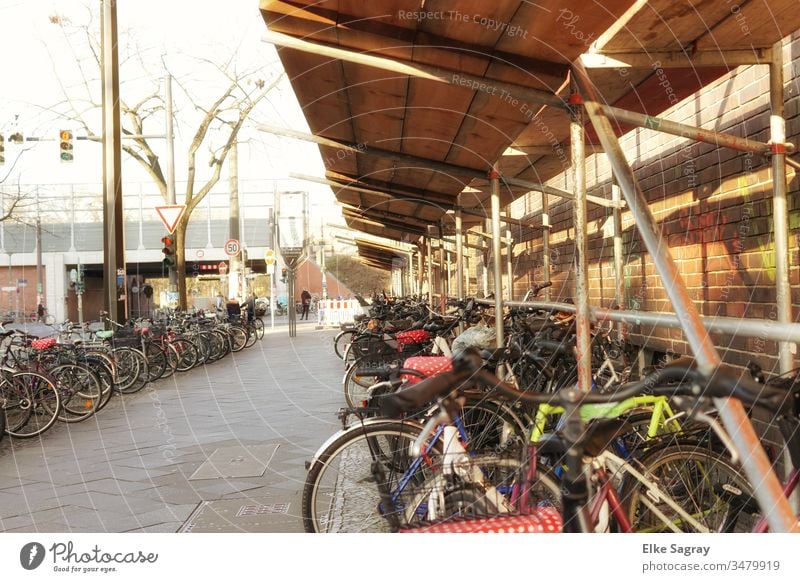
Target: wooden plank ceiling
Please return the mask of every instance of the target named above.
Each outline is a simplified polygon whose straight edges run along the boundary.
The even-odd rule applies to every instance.
[[[484,172],[497,160],[503,174],[541,183],[569,166],[568,117],[552,108],[530,108],[502,96],[389,72],[292,49],[279,48],[279,55],[313,134],[360,145],[358,154],[320,145],[328,178],[350,186],[335,189],[350,227],[394,240],[416,240],[429,224],[437,224],[466,188],[475,193],[461,197],[462,205],[484,207],[489,183],[463,174],[433,170],[413,161],[402,163],[369,153],[370,147]],[[523,0],[384,0],[368,2],[361,0],[261,0],[261,13],[270,30],[340,48],[410,61],[565,95],[568,66],[591,46],[604,52],[749,49],[768,47],[800,26],[797,0],[740,0],[735,12],[728,3],[711,0],[593,0],[544,0],[534,3]],[[607,102],[655,116],[671,105],[654,68],[631,69],[623,78],[616,69],[597,69],[591,74]],[[725,67],[669,69],[670,82],[677,99],[682,99],[728,71]],[[504,204],[525,191],[505,189],[502,194]]]

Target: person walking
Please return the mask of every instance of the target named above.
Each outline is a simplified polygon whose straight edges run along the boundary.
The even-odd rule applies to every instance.
[[[300,319],[301,320],[305,319],[308,320],[310,304],[312,296],[306,289],[303,289],[302,294],[301,292],[302,311]]]

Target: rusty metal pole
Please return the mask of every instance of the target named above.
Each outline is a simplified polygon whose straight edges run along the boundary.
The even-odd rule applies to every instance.
[[[572,68],[584,97],[586,110],[608,157],[614,173],[634,217],[635,222],[679,319],[685,336],[695,356],[699,370],[707,377],[712,377],[721,360],[695,306],[691,300],[682,277],[657,226],[646,199],[615,135],[611,125],[595,95],[594,87],[583,66],[578,62]],[[755,496],[773,532],[798,531],[797,520],[748,417],[740,400],[716,398],[714,402],[724,425],[742,458],[743,469],[750,482],[756,484]]]
[[[499,172],[496,163],[489,174],[491,185],[491,216],[492,248],[494,271],[494,287],[496,346],[501,349],[504,345],[502,281],[502,260],[501,251],[502,247],[501,230],[500,209]]]
[[[455,227],[456,265],[456,295],[459,300],[464,299],[465,294],[464,289],[464,262],[463,243],[462,220],[461,208],[456,208],[455,213]]]
[[[430,236],[425,238],[426,247],[427,269],[428,306],[432,311],[434,308],[433,275],[433,267],[432,244]]]
[[[583,111],[580,106],[576,106],[571,113],[570,122],[571,157],[574,199],[573,200],[573,213],[575,232],[574,249],[576,324],[576,358],[579,391],[588,392],[592,389],[592,371],[589,304],[588,291],[588,264],[587,253],[588,249],[586,190],[585,152]]]
[[[613,215],[614,228],[613,251],[615,286],[615,299],[619,309],[625,309],[624,255],[622,231],[622,210],[617,206],[612,209]],[[612,202],[621,202],[621,192],[618,184],[612,184]],[[620,337],[622,337],[625,325],[621,323],[617,326]]]
[[[507,291],[507,299],[512,302],[514,298],[513,262],[513,240],[511,230],[506,230],[505,237],[507,256],[507,282],[508,286]]]
[[[543,259],[543,283],[551,283],[551,278],[550,231],[549,208],[549,197],[547,193],[542,192],[542,237]],[[547,286],[544,290],[545,294],[544,297],[546,301],[551,301],[551,288]]]

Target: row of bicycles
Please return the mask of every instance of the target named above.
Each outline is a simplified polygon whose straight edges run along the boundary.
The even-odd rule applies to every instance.
[[[68,321],[58,326],[51,326],[53,333],[47,337],[40,337],[0,324],[0,404],[3,412],[0,417],[3,433],[16,438],[37,437],[59,422],[74,423],[89,419],[106,407],[115,394],[124,395],[138,392],[151,383],[219,360],[253,345],[264,336],[263,321],[257,318],[229,321],[198,314],[171,312],[160,320],[138,319],[121,325],[102,313],[99,321],[80,326]]]
[[[769,378],[752,363],[746,370],[722,365],[710,379],[699,372],[691,358],[657,361],[640,372],[633,364],[638,352],[610,325],[591,329],[592,387],[587,393],[576,390],[575,316],[554,310],[515,307],[500,315],[472,300],[452,302],[450,315],[435,315],[422,301],[376,301],[371,314],[336,336],[337,351],[345,361],[344,406],[338,413],[343,428],[327,440],[310,460],[303,495],[303,516],[306,532],[763,532],[769,529],[757,497],[758,485],[745,477],[737,448],[719,421],[714,399],[738,398],[752,417],[766,420],[763,445],[789,497],[800,482],[800,373]],[[504,343],[499,349],[493,334],[497,316],[503,317]]]

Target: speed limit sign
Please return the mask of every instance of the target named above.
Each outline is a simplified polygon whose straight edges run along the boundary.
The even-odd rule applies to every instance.
[[[225,244],[224,249],[226,254],[232,257],[238,255],[241,249],[239,241],[235,239],[229,239]]]

